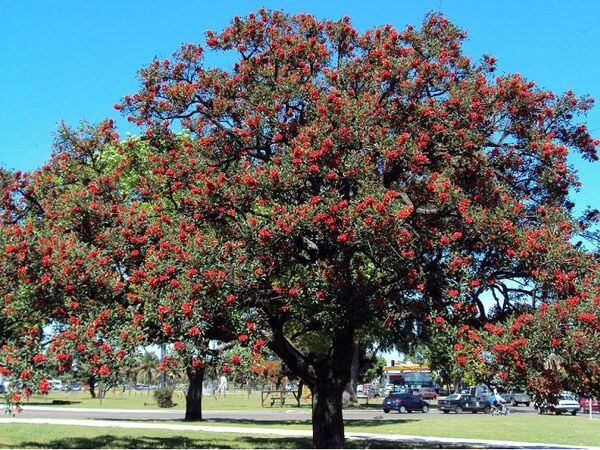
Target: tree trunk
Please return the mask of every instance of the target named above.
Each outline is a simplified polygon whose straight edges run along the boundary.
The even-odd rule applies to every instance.
[[[344,388],[344,384],[332,382],[329,380],[319,380],[316,386],[313,387],[312,421],[313,435],[313,444],[314,448],[344,448],[344,425],[342,409],[342,395]]]
[[[186,407],[185,420],[190,421],[198,421],[202,420],[202,390],[204,374],[204,367],[188,367],[186,371],[188,378],[188,388],[186,396]]]
[[[271,328],[273,332],[269,346],[286,364],[289,368],[311,388],[313,399],[312,415],[313,443],[313,448],[344,448],[344,426],[342,408],[342,394],[346,385],[350,379],[350,370],[352,363],[352,357],[354,337],[354,330],[351,325],[341,326],[337,329],[332,337],[332,344],[328,356],[317,361],[304,355],[284,334],[282,325],[272,318]]]
[[[96,398],[95,388],[95,384],[96,380],[94,376],[93,375],[89,377],[88,378],[88,383],[90,394],[92,398]]]
[[[299,408],[301,406],[301,402],[304,384],[305,383],[301,380],[300,380],[298,385],[297,398],[297,404]]]
[[[359,367],[359,361],[360,345],[358,341],[353,343],[352,350],[352,359],[350,371],[350,380],[346,386],[343,395],[343,407],[354,406],[358,405],[358,400],[356,391],[358,383]]]

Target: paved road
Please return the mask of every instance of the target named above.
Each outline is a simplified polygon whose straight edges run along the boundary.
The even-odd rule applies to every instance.
[[[184,410],[132,410],[71,408],[59,407],[25,406],[19,417],[28,418],[84,419],[120,419],[141,421],[148,420],[180,420],[184,418]],[[312,417],[309,409],[278,409],[272,408],[260,410],[250,411],[239,411],[207,410],[203,411],[203,417],[210,420],[237,421],[243,422],[248,420],[270,422],[293,421],[309,421]],[[380,410],[344,410],[344,417],[348,420],[383,420],[414,419],[426,420],[432,418],[439,417],[443,413],[433,408],[428,414],[416,413],[401,414],[393,412],[385,414]],[[536,412],[533,408],[521,407],[511,408],[511,414],[535,414]],[[477,415],[469,413],[464,413],[460,416],[466,420]]]

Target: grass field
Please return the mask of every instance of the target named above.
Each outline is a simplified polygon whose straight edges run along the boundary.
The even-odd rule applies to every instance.
[[[23,405],[52,406],[54,401],[61,403],[53,406],[67,407],[94,408],[146,409],[156,409],[157,407],[151,391],[109,391],[104,399],[92,399],[87,392],[62,393],[58,392],[42,396],[38,395],[33,396]],[[260,392],[254,391],[249,395],[245,392],[238,392],[228,393],[226,397],[217,399],[213,396],[203,396],[202,402],[204,410],[258,410],[262,409]],[[371,399],[369,405],[365,405],[366,399],[360,397],[359,401],[364,408],[379,408],[381,403],[382,399]],[[175,393],[173,401],[178,404],[174,409],[185,409],[185,397],[180,393]],[[292,394],[287,394],[284,408],[298,408],[297,403]],[[311,408],[311,399],[302,399],[300,408]],[[281,406],[273,406],[275,410]]]
[[[561,416],[517,415],[494,417],[487,415],[430,415],[423,419],[405,418],[401,416],[393,420],[346,420],[346,432],[360,432],[411,435],[516,441],[571,445],[595,446],[600,444],[600,421],[581,417]],[[250,420],[209,420],[200,422],[204,425],[284,428],[301,429],[311,429],[311,424],[307,421],[263,421],[259,422]]]
[[[533,442],[556,444],[592,446],[600,444],[600,422],[582,417],[523,415],[514,415],[507,417],[495,417],[480,415],[465,415],[461,416],[431,416],[421,419],[408,419],[400,417],[393,420],[346,420],[346,432],[359,432],[481,439]],[[310,442],[303,438],[270,438],[265,430],[265,436],[245,436],[169,430],[101,429],[76,426],[71,427],[43,425],[14,424],[4,425],[0,426],[0,446],[81,448],[100,447],[157,447],[173,447],[177,448],[202,447],[244,448],[248,447],[271,448],[300,448],[310,446]],[[310,429],[310,422],[303,421],[206,420],[201,425],[235,426],[269,428]],[[354,442],[353,446],[360,447],[367,444]]]
[[[52,406],[53,400],[61,403],[54,406],[67,407],[92,408],[148,409],[156,409],[157,405],[152,395],[152,391],[109,391],[104,399],[92,399],[88,392],[58,393],[52,393],[41,396],[33,396],[23,405]],[[202,402],[204,410],[255,410],[262,409],[260,392],[252,392],[250,396],[245,392],[227,393],[226,398],[215,399],[215,396],[204,396]],[[180,393],[175,393],[173,400],[177,405],[174,409],[185,409],[185,397]],[[297,407],[297,402],[290,393],[286,398],[286,408]],[[310,399],[300,401],[303,407],[309,408],[311,404]],[[70,402],[66,404],[62,402]]]
[[[392,420],[348,420],[346,430],[352,431],[446,437],[490,439],[577,445],[600,445],[600,421],[588,419],[584,417],[546,416],[515,414],[508,417],[493,417],[482,415],[444,415],[430,414],[422,418],[416,415],[409,419],[399,415]],[[260,443],[253,437],[238,437],[206,436],[196,433],[192,436],[186,432],[184,438],[177,437],[177,432],[158,432],[158,436],[141,430],[132,437],[138,441],[127,443],[128,431],[110,429],[110,442],[116,447],[137,446],[153,446],[202,447],[206,439],[210,446],[235,447],[250,447],[254,446],[269,447],[271,440],[264,438]],[[72,402],[62,407],[141,409],[153,409],[157,408],[151,393],[145,392],[110,392],[102,402],[98,399],[91,399],[88,393],[54,393],[47,396],[31,398],[29,404],[48,405],[55,400]],[[264,410],[261,406],[260,393],[254,392],[248,397],[247,393],[228,394],[226,398],[217,399],[213,396],[203,397],[203,409],[208,410]],[[213,420],[200,422],[204,425],[286,428],[308,429],[312,425],[306,421],[254,421],[250,420]],[[0,435],[14,440],[18,443],[0,441],[0,446],[15,445],[37,435],[47,440],[52,438],[53,434],[40,433],[38,426],[22,425],[23,428],[1,426]],[[94,441],[100,432],[96,430],[77,427],[77,434],[69,433],[70,439],[87,439],[94,447],[99,443]],[[289,439],[285,441],[278,439],[271,447],[297,448],[306,445],[302,440]],[[185,399],[181,396],[175,396],[176,410],[184,407]],[[297,407],[291,394],[285,409]],[[306,400],[301,408],[310,408],[310,403]],[[379,402],[372,403],[372,407],[379,408]],[[63,442],[59,446],[70,447]],[[48,447],[50,441],[43,441]],[[275,406],[273,410],[281,409]]]
[[[311,438],[271,437],[267,435],[255,436],[240,436],[236,434],[223,434],[200,432],[181,432],[166,430],[105,429],[74,426],[36,425],[4,424],[0,426],[0,448],[7,448],[191,448],[278,448],[285,449],[312,448]],[[347,441],[346,448],[398,448],[397,444],[378,442],[354,441]],[[403,448],[419,448],[424,446],[408,445]]]
[[[288,438],[284,439],[259,436],[240,436],[233,434],[224,434],[193,432],[182,433],[177,431],[163,430],[103,429],[74,426],[3,424],[0,428],[0,447],[5,448],[136,448],[286,448],[304,448],[312,446],[309,438]]]

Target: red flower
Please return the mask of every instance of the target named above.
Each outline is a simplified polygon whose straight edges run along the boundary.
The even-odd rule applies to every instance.
[[[241,363],[241,358],[237,355],[233,355],[231,358],[231,363],[235,365],[240,365]]]
[[[448,292],[449,296],[453,298],[458,296],[459,295],[459,291],[456,289],[450,289]]]
[[[47,380],[43,379],[39,382],[38,388],[41,394],[42,393],[43,394],[48,393],[50,385],[50,384]]]
[[[100,376],[106,376],[110,374],[110,368],[107,366],[105,365],[101,367],[98,372]]]
[[[188,333],[190,336],[195,337],[199,335],[200,334],[200,330],[196,327],[194,326],[189,328]]]
[[[452,240],[448,237],[445,236],[440,239],[440,245],[445,246],[449,245],[451,241]]]
[[[174,346],[175,350],[180,351],[184,350],[185,348],[185,344],[179,341],[178,341],[174,343]]]
[[[591,324],[595,322],[597,318],[596,314],[590,313],[582,313],[577,316],[578,321]]]
[[[33,357],[33,361],[36,365],[41,363],[47,360],[47,359],[44,355],[38,354],[37,354]]]
[[[342,233],[337,236],[337,242],[343,244],[344,244],[350,240],[350,234],[348,233]]]

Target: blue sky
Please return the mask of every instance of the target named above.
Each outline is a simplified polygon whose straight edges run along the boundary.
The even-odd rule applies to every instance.
[[[337,18],[348,15],[359,30],[386,23],[402,28],[407,24],[418,25],[429,10],[443,11],[450,20],[469,31],[466,53],[476,59],[484,52],[498,57],[500,72],[517,72],[558,93],[572,88],[577,94],[589,94],[600,101],[600,60],[599,56],[600,30],[596,23],[600,13],[600,2],[595,0],[572,2],[544,0],[512,1],[404,0],[372,1],[361,0],[293,1],[112,1],[28,1],[0,0],[0,43],[0,165],[14,169],[33,169],[47,159],[51,150],[52,135],[60,119],[75,125],[82,118],[95,122],[106,117],[116,118],[121,132],[132,131],[112,107],[123,95],[136,91],[136,71],[156,56],[167,57],[184,42],[201,42],[207,29],[220,30],[234,15],[243,15],[262,7],[310,13],[322,18]],[[600,207],[600,184],[597,165],[585,164],[573,157],[573,162],[580,171],[585,188],[574,197],[579,210],[588,205]],[[588,117],[588,127],[600,137],[600,105]],[[210,57],[208,64],[218,64],[218,58]]]

